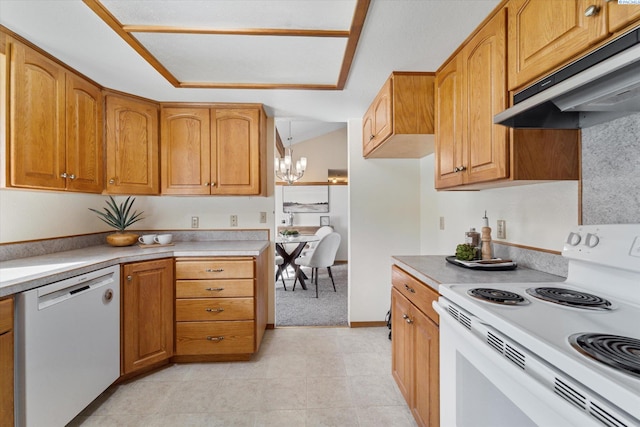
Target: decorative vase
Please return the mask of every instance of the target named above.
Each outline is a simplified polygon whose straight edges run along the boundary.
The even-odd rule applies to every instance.
[[[108,244],[112,246],[119,247],[130,246],[136,243],[138,240],[139,235],[134,233],[122,232],[115,232],[117,233],[110,234],[106,236],[106,240]]]

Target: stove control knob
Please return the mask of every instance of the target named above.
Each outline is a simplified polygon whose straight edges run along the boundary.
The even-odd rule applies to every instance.
[[[570,232],[570,233],[567,239],[566,243],[571,246],[576,246],[581,242],[581,238],[580,234],[574,232]]]
[[[598,245],[599,241],[599,237],[598,236],[594,234],[588,233],[586,237],[584,242],[585,246],[592,248],[593,248]]]

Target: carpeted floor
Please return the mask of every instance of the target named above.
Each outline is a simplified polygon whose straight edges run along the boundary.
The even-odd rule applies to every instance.
[[[335,282],[337,292],[334,291],[326,269],[319,269],[318,290],[318,299],[315,298],[315,284],[311,284],[307,279],[307,290],[303,290],[298,282],[296,290],[292,292],[294,272],[289,271],[289,280],[285,272],[286,292],[279,278],[276,284],[276,326],[348,326],[347,318],[348,264],[336,264],[331,268]],[[310,278],[310,269],[303,268],[303,272]]]

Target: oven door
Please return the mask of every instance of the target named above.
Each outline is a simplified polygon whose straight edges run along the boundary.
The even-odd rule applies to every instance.
[[[556,395],[552,390],[531,376],[523,369],[508,359],[462,324],[443,305],[436,301],[433,305],[440,316],[440,410],[442,427],[456,426],[461,427],[511,427],[546,426],[550,427],[585,426],[603,426],[583,412]],[[454,305],[445,300],[447,308]],[[527,354],[529,360],[534,356]]]

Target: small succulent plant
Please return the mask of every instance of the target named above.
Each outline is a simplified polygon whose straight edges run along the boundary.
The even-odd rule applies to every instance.
[[[90,208],[89,209],[97,214],[101,220],[113,228],[121,232],[139,220],[143,219],[141,216],[143,212],[138,213],[137,211],[131,212],[132,207],[135,199],[130,196],[123,202],[119,206],[111,195],[108,200],[106,201],[107,207],[103,208],[105,212]]]

